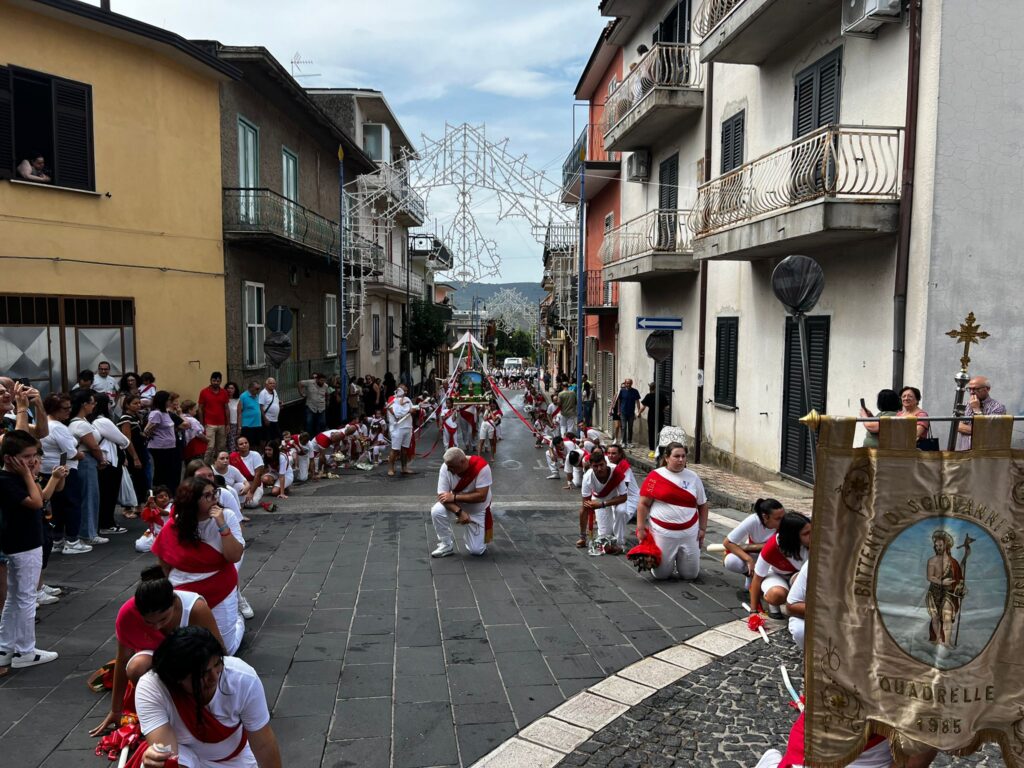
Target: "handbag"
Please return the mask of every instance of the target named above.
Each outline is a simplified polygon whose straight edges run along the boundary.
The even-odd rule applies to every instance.
[[[939,451],[940,449],[939,438],[929,437],[917,439],[916,446],[918,450],[927,451]]]
[[[139,506],[139,502],[135,490],[126,462],[121,463],[122,475],[120,489],[118,497],[118,502],[120,506],[133,508]]]

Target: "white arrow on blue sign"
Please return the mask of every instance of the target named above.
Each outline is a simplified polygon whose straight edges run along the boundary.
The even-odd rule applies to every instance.
[[[636,317],[636,326],[637,330],[666,330],[675,331],[682,330],[683,326],[683,322],[682,318],[653,317]]]

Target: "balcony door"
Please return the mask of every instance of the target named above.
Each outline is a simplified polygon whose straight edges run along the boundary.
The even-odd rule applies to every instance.
[[[297,156],[286,148],[282,148],[282,194],[285,199],[283,212],[284,224],[284,230],[289,237],[295,237],[297,226],[298,176],[298,161]]]
[[[257,201],[255,190],[259,185],[259,155],[258,130],[255,126],[239,117],[238,124],[238,163],[239,177],[238,186],[244,191],[239,195],[240,218],[243,223],[256,224],[258,220]]]
[[[794,91],[794,139],[798,139],[826,126],[839,124],[839,116],[842,63],[842,48],[837,48],[795,76]],[[826,149],[827,138],[823,135],[815,139],[800,143],[794,148],[792,161],[793,195],[795,201],[821,194],[826,188],[826,180],[833,182],[835,177],[834,155]]]
[[[798,325],[794,318],[786,317],[781,460],[781,472],[807,482],[814,482],[811,458],[811,443],[808,429],[798,421],[805,414],[800,339]],[[828,375],[830,318],[826,316],[808,316],[806,320],[808,343],[810,398],[811,407],[825,413]]]
[[[678,185],[678,153],[662,161],[659,166],[659,204],[657,213],[655,250],[668,251],[675,251],[677,233]]]
[[[652,38],[653,43],[690,43],[691,11],[691,0],[679,0],[672,7],[654,31]]]

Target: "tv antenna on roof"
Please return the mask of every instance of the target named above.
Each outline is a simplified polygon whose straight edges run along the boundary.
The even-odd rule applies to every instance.
[[[321,73],[313,73],[305,74],[301,73],[301,65],[309,65],[315,63],[311,60],[304,60],[299,52],[296,52],[290,61],[291,69],[291,76],[296,79],[304,77],[319,77]]]

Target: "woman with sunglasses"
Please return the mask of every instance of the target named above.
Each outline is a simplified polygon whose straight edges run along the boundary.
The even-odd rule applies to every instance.
[[[241,642],[244,631],[244,621],[239,613],[237,596],[238,574],[235,565],[243,558],[244,540],[237,516],[223,508],[217,500],[217,488],[208,477],[195,476],[178,487],[170,521],[161,530],[153,544],[152,551],[159,559],[165,573],[176,588],[190,590],[202,595],[212,611],[228,654],[234,654]]]
[[[57,466],[65,466],[68,472],[62,490],[55,493],[51,500],[52,523],[54,527],[53,553],[70,555],[81,554],[92,551],[92,547],[79,539],[81,520],[81,493],[78,472],[79,459],[85,457],[77,439],[63,421],[69,418],[71,410],[71,399],[66,393],[50,394],[45,400],[43,406],[49,422],[49,434],[41,440],[43,455],[41,471],[47,480]]]

